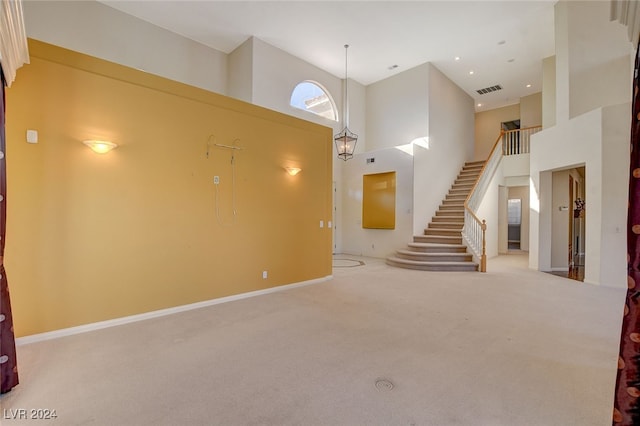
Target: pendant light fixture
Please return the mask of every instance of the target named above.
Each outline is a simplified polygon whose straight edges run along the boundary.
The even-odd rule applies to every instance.
[[[344,82],[345,86],[344,90],[343,121],[345,126],[342,131],[334,136],[334,139],[338,153],[338,157],[345,161],[353,157],[358,137],[358,135],[350,131],[348,127],[349,117],[348,88],[347,52],[349,45],[344,45],[345,51],[345,78]]]

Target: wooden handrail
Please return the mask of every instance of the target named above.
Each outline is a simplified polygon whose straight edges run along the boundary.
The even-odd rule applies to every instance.
[[[530,145],[529,136],[541,130],[543,126],[532,126],[526,128],[509,131],[501,130],[482,168],[478,177],[464,202],[465,216],[463,231],[463,235],[480,261],[480,272],[486,272],[486,231],[487,227],[486,220],[481,220],[476,214],[475,210],[479,205],[470,206],[470,201],[474,198],[474,203],[479,203],[475,196],[481,182],[484,184],[491,176],[484,178],[488,167],[496,167],[500,160],[493,158],[499,155],[501,159],[503,155],[508,155],[528,153]],[[510,139],[508,147],[506,147],[500,142],[505,141],[505,136],[518,132],[519,139]],[[467,218],[474,223],[469,224]],[[493,175],[494,169],[489,172]],[[504,152],[506,148],[509,152]],[[477,240],[481,237],[481,242]],[[500,149],[499,153],[496,151]]]
[[[481,223],[480,219],[476,216],[474,212],[468,207],[469,200],[476,189],[481,177],[484,173],[489,159],[493,156],[494,152],[495,151],[505,132],[506,131],[502,130],[501,131],[493,146],[493,147],[479,174],[477,179],[469,193],[465,201],[464,206],[479,223]]]
[[[464,203],[465,212],[476,222],[476,226],[480,228],[482,232],[482,238],[480,258],[480,272],[486,272],[486,228],[487,230],[486,220],[480,220],[474,211],[470,208],[469,203],[477,188],[479,183],[485,172],[490,160],[494,155],[505,133],[502,129],[493,146],[491,151],[478,176]],[[465,220],[465,228],[467,227],[466,218]]]

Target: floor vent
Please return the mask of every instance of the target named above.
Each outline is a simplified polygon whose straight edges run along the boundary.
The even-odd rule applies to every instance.
[[[394,385],[390,380],[382,378],[375,380],[375,386],[377,390],[385,392],[385,391],[389,391],[393,390],[395,386]]]
[[[477,89],[476,92],[479,94],[485,94],[493,92],[500,90],[502,90],[502,87],[499,85],[495,85],[485,88],[481,89]]]

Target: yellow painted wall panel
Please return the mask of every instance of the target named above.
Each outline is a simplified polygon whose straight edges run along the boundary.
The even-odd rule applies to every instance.
[[[362,219],[363,228],[384,229],[395,229],[396,178],[396,172],[382,173],[363,175],[363,190]]]
[[[31,63],[20,70],[15,83],[7,92],[8,231],[5,262],[10,280],[16,334],[23,336],[167,308],[331,275],[331,229],[318,227],[319,220],[331,220],[332,151],[330,129],[232,99],[31,40]],[[86,139],[109,139],[120,146],[106,155],[95,154],[80,142]],[[229,145],[235,142],[245,149],[235,152],[235,177],[232,173],[230,150],[214,147],[214,143]],[[25,130],[38,130],[39,144],[26,144]],[[216,214],[214,176],[220,176],[218,200],[220,222]],[[289,176],[283,168],[292,164],[304,170],[296,176]],[[268,279],[262,280],[262,270],[268,270]],[[237,214],[233,220],[233,198]]]

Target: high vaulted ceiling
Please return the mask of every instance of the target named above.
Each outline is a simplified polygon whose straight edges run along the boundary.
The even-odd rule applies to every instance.
[[[426,62],[431,62],[475,99],[477,112],[519,102],[520,97],[542,91],[542,58],[554,55],[554,1],[545,0],[469,1],[219,1],[154,0],[138,1],[104,0],[104,4],[229,54],[252,35],[343,79],[345,71],[345,44],[349,44],[348,57],[348,77],[366,86]],[[502,90],[480,95],[475,90],[500,85]]]

